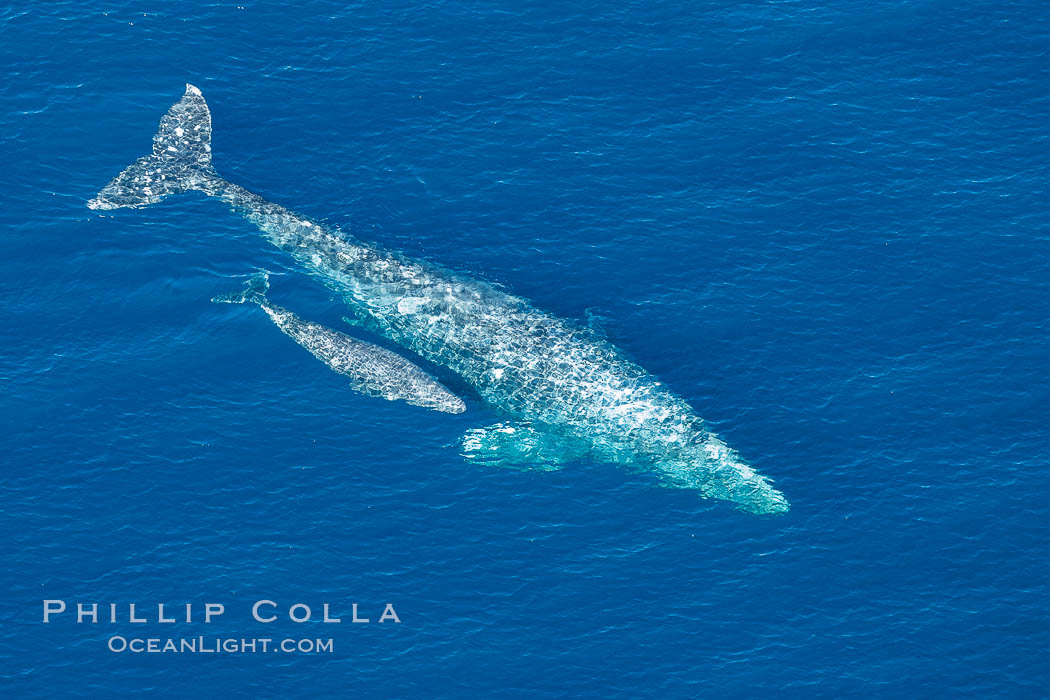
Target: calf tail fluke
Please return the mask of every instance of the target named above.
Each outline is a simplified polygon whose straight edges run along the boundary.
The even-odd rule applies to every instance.
[[[164,116],[154,137],[152,153],[138,159],[124,170],[86,204],[91,209],[113,209],[123,207],[141,207],[158,202],[170,195],[201,188],[214,173],[211,164],[211,118],[209,109],[199,89],[187,83],[185,94]]]
[[[222,294],[212,298],[212,301],[216,303],[255,303],[260,304],[266,301],[266,294],[269,288],[269,284],[268,280],[269,274],[267,271],[262,271],[250,277],[241,291]]]

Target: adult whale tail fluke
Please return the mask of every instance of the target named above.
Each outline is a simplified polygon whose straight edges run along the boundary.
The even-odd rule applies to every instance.
[[[199,89],[187,83],[184,96],[169,109],[162,119],[153,140],[153,153],[140,158],[126,168],[86,204],[91,209],[114,209],[124,207],[140,207],[159,202],[169,195],[200,188],[207,179],[214,174],[211,164],[211,118],[209,109]]]

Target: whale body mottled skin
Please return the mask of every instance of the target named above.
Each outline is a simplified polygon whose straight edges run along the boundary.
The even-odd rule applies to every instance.
[[[413,362],[380,346],[348,336],[316,323],[306,321],[291,311],[271,303],[265,296],[268,286],[268,274],[261,273],[248,280],[245,291],[217,296],[212,301],[226,303],[254,303],[264,311],[278,328],[334,371],[350,378],[351,388],[360,393],[390,400],[402,400],[410,404],[448,413],[461,413],[467,409],[464,402]]]
[[[462,376],[488,404],[527,427],[521,434],[548,436],[552,442],[564,441],[566,459],[585,456],[655,472],[666,485],[695,489],[707,497],[726,500],[756,514],[788,511],[787,499],[709,430],[689,404],[666,389],[607,341],[584,326],[559,319],[506,292],[433,263],[414,260],[361,241],[345,233],[307,219],[221,178],[211,166],[211,115],[199,90],[189,84],[182,99],[163,117],[154,140],[153,153],[134,162],[87,203],[93,209],[146,206],[178,192],[196,190],[225,201],[254,224],[277,246],[344,299],[356,317],[369,329]],[[490,445],[495,455],[513,445],[513,433],[500,426],[498,439],[484,440],[475,433],[465,446]]]

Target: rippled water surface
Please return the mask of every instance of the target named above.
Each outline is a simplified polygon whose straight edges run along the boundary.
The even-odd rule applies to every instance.
[[[1043,695],[1047,686],[1050,408],[1050,231],[1045,214],[1050,192],[1050,10],[1035,2],[808,3],[253,3],[21,3],[0,8],[0,301],[0,438],[3,449],[0,692],[5,696],[319,697],[584,696],[598,697]],[[200,87],[212,108],[214,164],[227,179],[366,240],[488,280],[556,315],[590,324],[681,397],[792,502],[786,515],[759,517],[631,471],[582,460],[561,471],[504,469],[463,460],[456,445],[465,432],[502,419],[453,375],[439,377],[468,403],[456,416],[364,397],[274,329],[258,310],[208,302],[257,267],[274,271],[272,297],[309,319],[342,330],[345,306],[225,206],[194,193],[139,210],[89,211],[83,204],[123,167],[147,151],[158,120],[189,82]],[[106,650],[110,636],[333,638],[333,654],[117,654]],[[213,623],[77,624],[70,613],[41,625],[41,600],[95,603],[185,604],[226,603],[227,613]],[[289,623],[282,612],[298,601],[342,615],[343,624]],[[283,619],[268,626],[250,621],[253,600],[278,601]],[[385,603],[394,603],[402,624],[377,624]],[[352,603],[372,624],[350,624]]]

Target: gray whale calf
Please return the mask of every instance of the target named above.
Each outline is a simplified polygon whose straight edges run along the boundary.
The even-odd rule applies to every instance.
[[[199,89],[188,84],[184,96],[162,117],[151,154],[138,159],[103,188],[87,205],[100,210],[149,205],[173,194],[195,190],[224,201],[258,227],[269,240],[346,301],[357,320],[371,330],[462,376],[490,406],[526,427],[530,441],[564,445],[564,462],[581,456],[654,472],[665,485],[694,489],[707,497],[730,501],[753,513],[774,513],[789,510],[787,498],[708,429],[689,404],[672,393],[593,330],[556,317],[490,284],[368,244],[340,231],[312,221],[220,177],[211,164],[211,115]],[[514,434],[504,423],[492,427],[491,440],[475,429],[463,449],[488,449],[489,462],[498,462],[503,451],[516,461]]]
[[[222,303],[254,303],[262,309],[279,329],[333,370],[350,378],[352,389],[360,393],[390,400],[403,400],[409,404],[449,413],[462,413],[466,408],[465,403],[422,369],[407,359],[382,347],[348,336],[316,323],[305,321],[292,312],[270,303],[266,296],[268,289],[268,273],[262,272],[250,278],[244,291],[216,296],[212,301]]]

